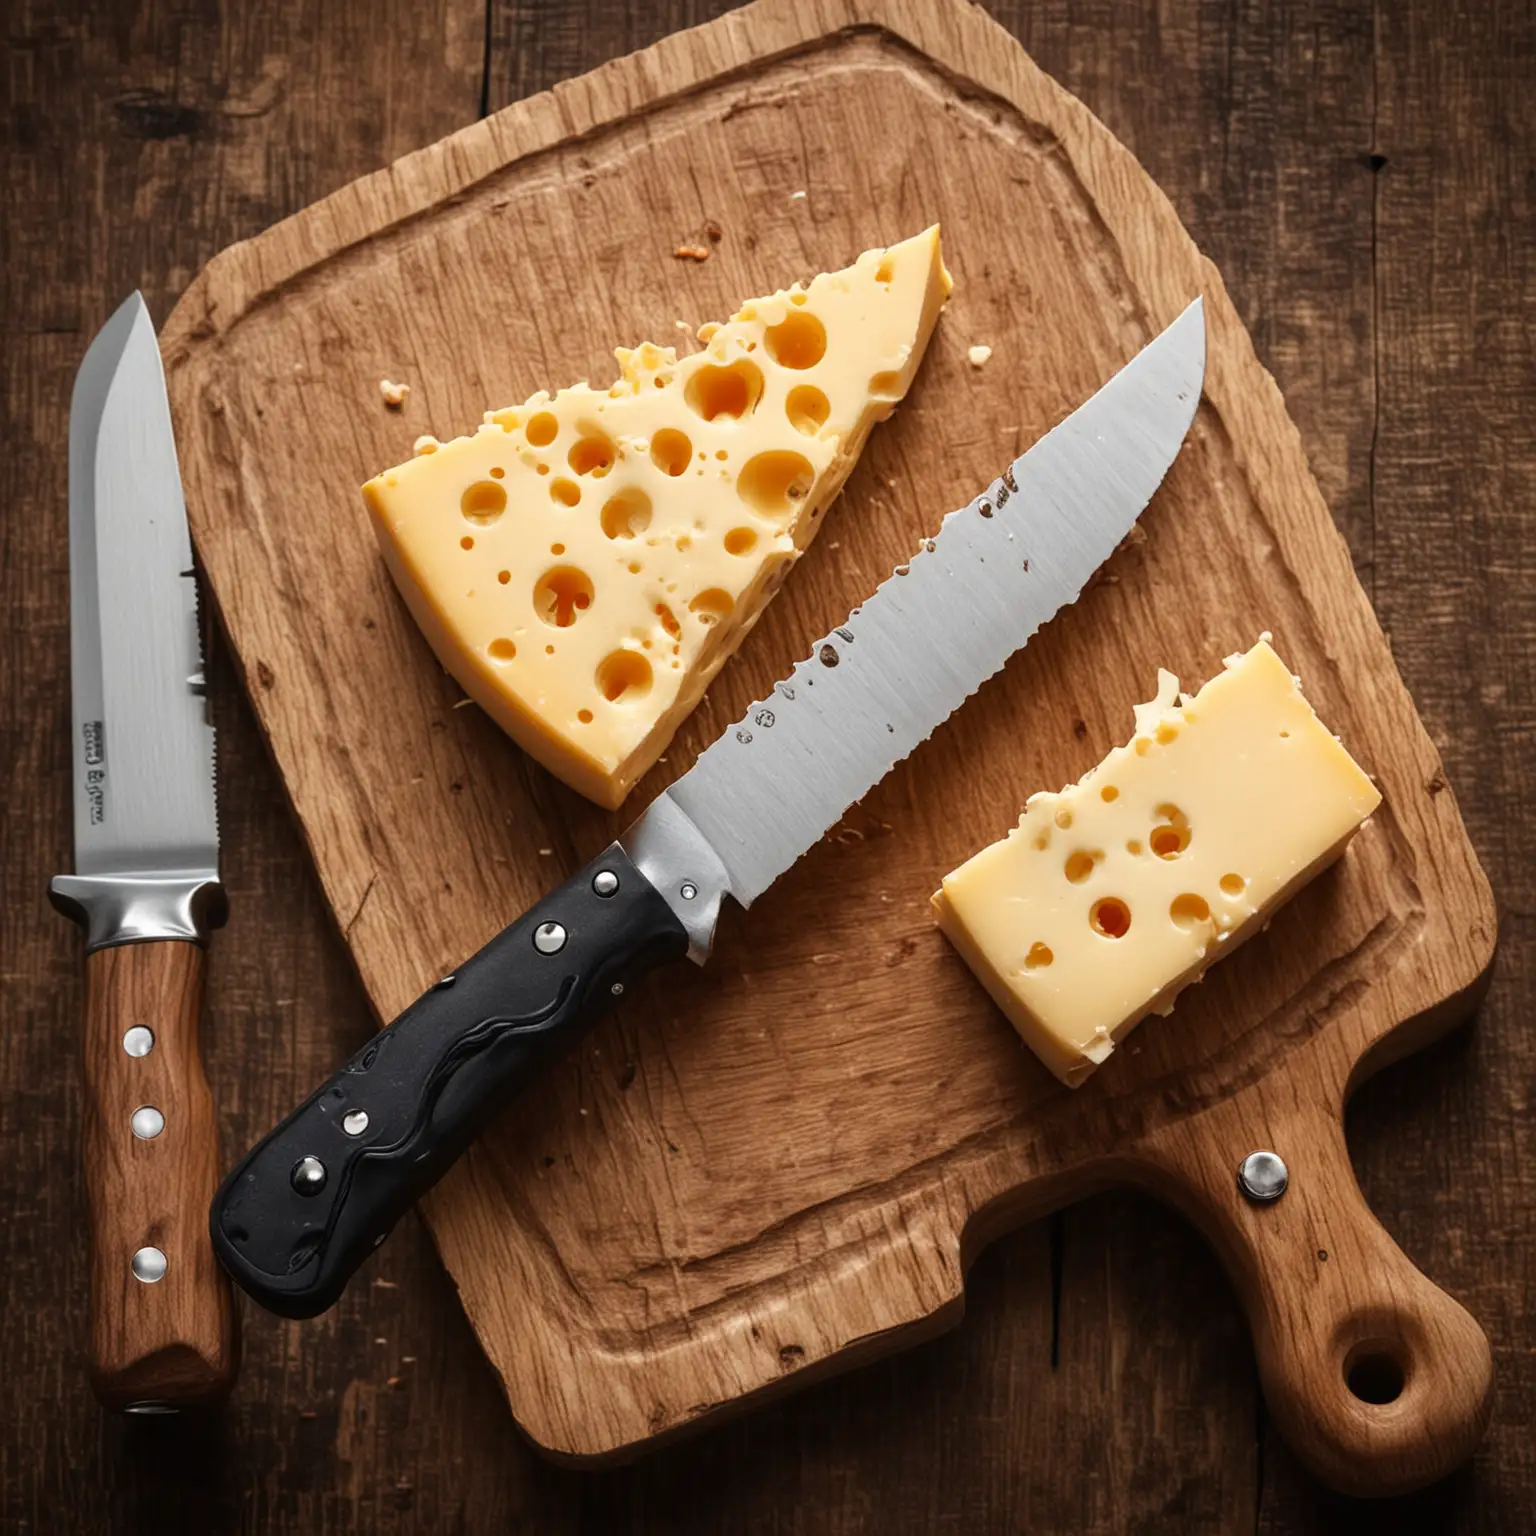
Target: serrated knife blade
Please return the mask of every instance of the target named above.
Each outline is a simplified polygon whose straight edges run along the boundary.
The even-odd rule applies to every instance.
[[[439,1180],[489,1119],[582,1035],[637,976],[668,959],[707,958],[721,902],[728,895],[746,907],[900,759],[933,731],[1052,615],[1071,602],[1140,516],[1179,451],[1200,400],[1205,355],[1203,313],[1198,299],[1164,333],[962,510],[951,514],[913,560],[812,648],[810,656],[724,735],[613,844],[416,1001],[241,1159],[225,1179],[209,1211],[214,1247],[239,1284],[261,1304],[287,1317],[309,1317],[329,1307],[404,1211]]]
[[[172,425],[155,330],[137,292],[110,317],[80,364],[71,403],[69,454],[70,599],[75,873],[56,877],[49,890],[56,906],[84,926],[86,938],[84,1159],[91,1234],[90,1379],[104,1404],[131,1412],[162,1412],[220,1401],[234,1382],[238,1352],[231,1298],[206,1236],[202,1215],[217,1176],[215,1119],[198,1043],[207,934],[223,919],[214,792],[214,740],[206,714],[195,577]]]
[[[1050,618],[1077,599],[1088,580],[1131,529],[1171,466],[1193,418],[1203,382],[1205,336],[1200,299],[1086,402],[1036,443],[966,507],[947,516],[935,537],[811,650],[808,657],[707,749],[667,795],[706,840],[726,872],[732,898],[747,907],[896,764],[920,744]]]

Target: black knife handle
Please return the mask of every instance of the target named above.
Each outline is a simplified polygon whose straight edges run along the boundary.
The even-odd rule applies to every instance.
[[[437,1182],[489,1120],[558,1056],[571,1049],[633,977],[688,952],[686,929],[616,842],[414,1003],[241,1160],[220,1186],[210,1212],[213,1247],[237,1283],[262,1306],[285,1317],[312,1317],[333,1305],[356,1270],[412,1204]]]

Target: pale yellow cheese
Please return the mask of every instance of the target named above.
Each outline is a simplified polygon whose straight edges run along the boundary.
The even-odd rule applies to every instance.
[[[892,248],[867,252],[852,266],[744,305],[729,322],[700,329],[704,350],[678,361],[672,348],[618,349],[620,379],[607,391],[580,384],[488,415],[475,434],[444,443],[422,439],[417,456],[362,487],[388,567],[437,656],[471,696],[529,752],[583,795],[612,808],[655,760],[816,532],[873,426],[905,396],[950,287],[936,226]]]
[[[1341,854],[1350,837],[1381,801],[1375,786],[1316,715],[1266,637],[1191,697],[1176,704],[1177,679],[1162,671],[1158,699],[1137,709],[1136,735],[1068,789],[1032,796],[1017,828],[948,875],[933,900],[939,924],[1035,1053],[1068,1087],[1080,1084],[1148,1012],[1169,1012],[1179,991],[1265,923],[1271,912]]]

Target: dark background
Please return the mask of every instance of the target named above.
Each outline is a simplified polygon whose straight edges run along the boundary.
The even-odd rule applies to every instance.
[[[1325,1494],[1300,1470],[1267,1422],[1236,1300],[1213,1259],[1182,1222],[1140,1198],[1103,1196],[999,1242],[973,1269],[968,1320],[948,1337],[728,1424],[617,1473],[578,1473],[542,1463],[519,1436],[419,1222],[411,1217],[336,1311],[304,1326],[246,1311],[243,1380],[221,1420],[122,1422],[98,1411],[82,1376],[86,1283],[76,1050],[83,997],[79,937],[42,899],[47,877],[70,866],[65,442],[72,373],[92,334],[127,290],[142,286],[157,322],[211,255],[350,180],[511,101],[724,9],[722,4],[593,0],[5,0],[0,93],[0,421],[0,771],[0,1232],[0,1529],[35,1533],[105,1530],[696,1532],[1249,1532],[1440,1529],[1484,1535],[1536,1531],[1536,1244],[1533,748],[1536,744],[1531,213],[1536,32],[1530,0],[1040,0],[990,9],[1144,161],[1223,274],[1264,360],[1280,379],[1314,467],[1449,775],[1501,905],[1503,948],[1479,1022],[1364,1088],[1350,1114],[1350,1141],[1367,1197],[1412,1258],[1473,1311],[1492,1338],[1500,1377],[1493,1427],[1472,1468],[1413,1500],[1366,1507]],[[211,654],[226,878],[235,918],[213,948],[208,1056],[226,1150],[246,1144],[367,1035],[371,1023],[226,655]]]

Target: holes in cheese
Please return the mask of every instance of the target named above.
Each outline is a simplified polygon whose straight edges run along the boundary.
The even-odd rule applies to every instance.
[[[830,402],[821,390],[811,385],[800,385],[791,390],[786,400],[786,414],[790,423],[797,431],[809,436],[817,435],[827,420],[830,410]]]
[[[601,513],[602,532],[610,539],[632,539],[646,531],[652,521],[652,503],[650,498],[641,488],[632,486],[619,492],[606,502]]]
[[[567,628],[575,624],[579,615],[590,607],[594,594],[593,583],[583,570],[567,565],[554,567],[543,575],[534,590],[534,611],[543,622],[554,627]]]
[[[764,519],[779,524],[786,521],[811,490],[815,476],[811,463],[801,453],[784,450],[771,450],[754,456],[743,466],[737,481],[737,492],[743,502]]]
[[[1191,831],[1188,819],[1177,806],[1166,803],[1156,807],[1155,813],[1160,823],[1152,829],[1148,841],[1153,853],[1164,859],[1178,858],[1190,844]]]
[[[487,525],[498,519],[506,510],[507,498],[505,489],[494,480],[487,479],[474,482],[465,489],[460,499],[461,514],[467,520],[478,525]]]
[[[934,229],[802,286],[745,303],[727,323],[699,328],[702,350],[684,358],[651,343],[617,351],[618,377],[596,389],[581,384],[492,413],[473,435],[444,442],[371,480],[363,489],[389,569],[438,658],[495,720],[553,772],[600,804],[614,806],[658,755],[809,543],[870,431],[910,383],[949,289]],[[493,658],[489,647],[501,638],[516,641],[515,655]],[[872,376],[889,374],[878,398],[869,393]]]
[[[726,366],[706,365],[695,370],[684,391],[684,398],[689,407],[707,422],[723,417],[738,421],[754,411],[763,393],[764,383],[762,372],[755,364],[744,358]]]
[[[791,310],[780,323],[769,328],[764,335],[764,343],[770,357],[783,367],[799,371],[808,370],[821,361],[827,349],[827,331],[821,320],[810,310],[802,307]]]
[[[730,593],[720,588],[709,588],[693,597],[689,604],[689,610],[696,615],[703,624],[714,625],[728,617],[734,606],[734,600]]]
[[[690,466],[693,450],[689,437],[682,431],[670,428],[664,428],[657,432],[651,440],[650,451],[651,461],[665,474],[672,477],[681,476]]]
[[[615,461],[616,449],[611,439],[599,429],[587,423],[582,423],[580,429],[583,435],[572,445],[567,457],[568,466],[579,476],[602,477],[610,471]]]
[[[1169,1012],[1179,991],[1263,925],[1273,911],[1338,856],[1381,798],[1373,785],[1315,714],[1266,638],[1247,653],[1234,657],[1187,705],[1174,704],[1178,682],[1169,676],[1157,702],[1140,707],[1137,733],[1074,786],[1031,798],[1017,829],[947,876],[933,901],[940,926],[1041,1060],[1068,1086],[1080,1084],[1149,1011]],[[1069,829],[1076,847],[1052,847],[1052,832]]]
[[[541,411],[530,418],[524,429],[525,440],[533,447],[544,447],[554,442],[559,430],[559,423],[555,415],[547,411]]]
[[[654,680],[654,672],[648,660],[637,651],[622,649],[611,653],[603,659],[596,673],[597,685],[603,697],[612,703],[635,703],[649,693]]]
[[[509,662],[515,659],[517,652],[515,643],[510,639],[499,637],[490,642],[488,652],[493,660],[499,662]]]
[[[1095,902],[1090,912],[1090,924],[1094,931],[1107,938],[1116,939],[1124,937],[1131,927],[1131,914],[1128,905],[1118,897],[1105,897]]]

